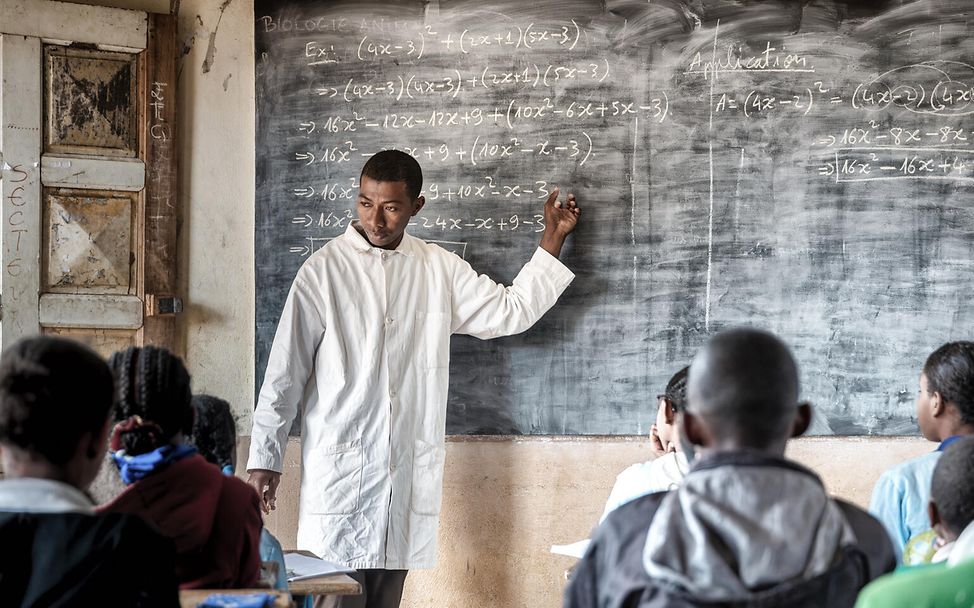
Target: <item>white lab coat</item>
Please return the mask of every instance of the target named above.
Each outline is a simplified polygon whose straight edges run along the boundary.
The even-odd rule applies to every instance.
[[[434,567],[443,473],[450,334],[459,332],[485,339],[525,332],[551,307],[575,275],[540,247],[508,288],[478,274],[458,256],[406,234],[395,252],[372,247],[352,226],[313,255],[299,269],[283,309],[254,415],[249,468],[280,471],[289,428],[302,404],[302,471],[298,547],[354,568],[412,569]]]

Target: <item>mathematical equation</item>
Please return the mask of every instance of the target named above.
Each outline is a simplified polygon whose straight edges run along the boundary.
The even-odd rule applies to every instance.
[[[498,216],[462,218],[437,215],[418,215],[407,226],[424,229],[428,232],[459,233],[472,231],[525,232],[533,233],[544,232],[545,226],[543,214],[505,214]],[[343,212],[307,212],[293,216],[291,223],[304,228],[318,228],[338,232],[344,231],[354,218],[350,209]],[[303,244],[291,246],[288,252],[304,257],[308,256],[333,237],[322,237],[306,236]],[[433,240],[428,242],[441,242]]]
[[[422,59],[427,50],[427,46],[437,46],[438,50],[465,55],[482,50],[510,51],[515,50],[562,49],[570,51],[575,49],[582,37],[582,29],[574,19],[569,23],[553,26],[540,26],[533,22],[524,27],[517,25],[492,31],[464,29],[457,34],[449,33],[442,35],[434,30],[435,25],[427,25],[410,36],[397,36],[365,34],[358,43],[355,56],[359,61],[372,61],[380,59]]]
[[[827,147],[844,146],[908,146],[967,146],[971,131],[958,125],[946,125],[932,128],[892,127],[887,129],[881,128],[877,122],[871,120],[868,126],[848,128],[839,133],[826,135],[817,140],[814,144]]]
[[[834,94],[831,90],[825,87],[823,81],[815,81],[812,85],[797,93],[791,92],[777,94],[755,89],[740,93],[722,93],[714,98],[714,113],[719,114],[733,112],[742,112],[746,118],[770,113],[779,110],[792,110],[797,112],[802,116],[806,115],[819,103],[826,103],[832,107],[845,102],[841,95]]]
[[[835,150],[832,159],[817,168],[819,175],[832,178],[838,183],[910,179],[974,181],[974,150],[964,150],[945,148],[904,147],[895,149],[885,148],[840,148]]]
[[[903,66],[887,71],[864,83],[858,85],[852,97],[852,107],[873,111],[883,111],[891,106],[905,109],[913,113],[955,116],[974,114],[974,85],[974,66],[958,61],[935,60]]]
[[[545,87],[549,88],[566,81],[601,83],[609,76],[610,69],[608,59],[573,66],[549,64],[545,66],[533,64],[520,70],[495,70],[486,64],[482,71],[466,77],[456,67],[449,75],[437,77],[422,76],[408,73],[398,74],[391,80],[375,81],[351,77],[343,84],[314,86],[313,92],[316,96],[328,98],[341,97],[345,102],[374,98],[398,101],[433,95],[444,95],[455,99],[464,91],[476,91],[480,88],[491,90],[502,87],[509,88],[513,85],[526,85],[532,88]]]
[[[669,116],[669,96],[663,92],[643,106],[636,102],[612,101],[573,101],[556,103],[547,97],[537,103],[524,103],[512,98],[505,108],[500,107],[486,108],[474,107],[461,110],[432,110],[428,113],[387,113],[374,117],[366,116],[354,110],[348,114],[329,115],[319,120],[304,120],[297,123],[296,129],[308,136],[316,133],[325,136],[341,133],[355,133],[368,128],[394,129],[461,128],[485,126],[501,126],[512,130],[523,124],[533,124],[545,120],[565,120],[579,122],[588,119],[599,119],[644,116],[661,123]]]
[[[426,183],[422,193],[428,201],[436,201],[442,199],[448,202],[470,200],[486,200],[531,198],[532,199],[546,199],[555,186],[544,180],[537,180],[529,184],[514,184],[504,183],[491,176],[485,176],[481,182],[445,186],[435,181]],[[310,185],[296,187],[291,189],[291,194],[297,198],[322,200],[331,202],[338,201],[354,201],[359,187],[358,178],[349,178],[347,183],[327,183],[316,186]]]
[[[531,157],[560,157],[576,161],[579,167],[584,166],[593,154],[594,145],[591,136],[583,130],[577,138],[560,139],[511,137],[506,139],[494,139],[481,135],[475,137],[469,147],[446,142],[424,146],[399,146],[361,151],[351,139],[339,145],[305,149],[294,153],[294,160],[306,166],[318,164],[337,164],[348,163],[373,156],[377,152],[387,149],[398,149],[416,158],[441,163],[457,161],[476,167],[478,163],[522,159],[527,155]]]

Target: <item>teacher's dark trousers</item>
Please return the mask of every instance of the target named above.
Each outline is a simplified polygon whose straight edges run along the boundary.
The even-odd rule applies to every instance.
[[[399,608],[406,576],[409,571],[403,570],[365,569],[349,575],[362,585],[363,594],[355,596],[344,596],[321,598],[315,604],[316,608]]]

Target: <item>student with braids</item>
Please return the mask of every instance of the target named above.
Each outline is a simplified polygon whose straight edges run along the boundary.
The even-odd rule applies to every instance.
[[[673,375],[667,383],[664,394],[657,396],[657,420],[651,429],[651,442],[654,459],[641,463],[634,464],[619,474],[607,500],[600,522],[604,521],[613,510],[637,498],[656,492],[667,491],[679,486],[689,469],[689,464],[683,452],[677,449],[678,438],[677,415],[684,409],[686,400],[686,386],[689,367],[684,367]]]
[[[41,336],[21,340],[9,348],[0,359],[0,457],[6,477],[0,486],[0,606],[68,606],[177,607],[178,601],[172,544],[138,517],[125,514],[95,514],[94,505],[86,492],[102,464],[113,399],[113,377],[105,362],[85,346],[60,338]]]
[[[224,475],[233,476],[235,472],[236,460],[236,427],[228,401],[206,394],[193,395],[192,402],[196,414],[192,434],[192,441],[202,457],[219,468]],[[261,531],[260,542],[260,556],[262,562],[274,562],[278,564],[278,575],[274,585],[281,590],[288,590],[283,552],[279,542],[266,528]]]
[[[176,575],[181,588],[236,588],[253,586],[258,580],[260,567],[259,542],[262,525],[259,500],[253,489],[240,480],[223,474],[198,454],[196,448],[186,442],[193,430],[194,414],[189,374],[180,359],[164,349],[147,346],[142,348],[132,347],[114,354],[108,362],[116,376],[116,424],[112,432],[111,448],[122,479],[129,485],[123,493],[99,509],[103,512],[135,513],[142,516],[173,541],[176,549]]]

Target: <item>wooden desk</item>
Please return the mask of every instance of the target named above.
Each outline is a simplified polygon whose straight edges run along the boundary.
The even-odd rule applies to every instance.
[[[335,595],[358,595],[362,593],[361,585],[347,574],[336,574],[327,576],[308,579],[288,583],[289,591],[295,595],[314,595],[318,596]]]
[[[179,590],[179,597],[181,608],[195,608],[208,597],[213,594],[240,595],[246,595],[254,593],[260,593],[271,594],[275,596],[273,608],[291,608],[292,604],[289,595],[284,591],[265,589],[198,589],[194,590]]]

